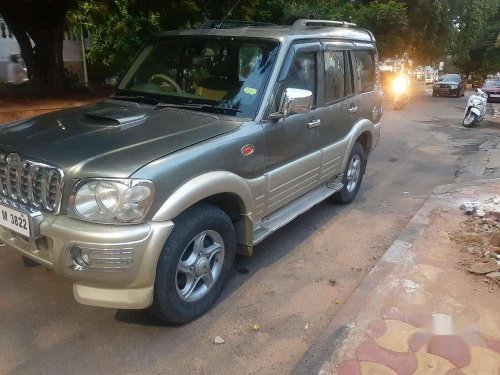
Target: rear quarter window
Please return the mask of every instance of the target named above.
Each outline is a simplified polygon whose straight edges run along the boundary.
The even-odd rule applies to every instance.
[[[356,86],[358,93],[363,93],[373,91],[375,87],[375,57],[373,51],[363,50],[358,50],[354,52],[355,58],[355,68],[357,75]]]

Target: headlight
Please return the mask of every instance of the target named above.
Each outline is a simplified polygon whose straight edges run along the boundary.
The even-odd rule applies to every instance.
[[[402,77],[398,77],[394,79],[392,83],[392,89],[395,94],[400,94],[406,91],[407,88],[407,84],[406,80]]]
[[[76,185],[74,194],[72,195],[69,212],[70,216],[93,222],[102,223],[136,223],[141,221],[147,213],[152,203],[154,192],[154,185],[151,181],[134,179],[119,180],[105,179],[91,179],[81,181]]]
[[[472,98],[471,102],[472,102],[473,105],[481,105],[482,103],[482,101],[480,99],[476,98]]]
[[[454,84],[450,85],[450,88],[453,89],[457,89],[458,87],[458,85],[457,84]]]

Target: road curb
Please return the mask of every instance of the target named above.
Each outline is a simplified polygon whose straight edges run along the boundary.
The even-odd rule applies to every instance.
[[[330,374],[332,359],[335,359],[335,352],[342,347],[344,340],[349,336],[350,332],[356,329],[356,317],[364,307],[368,298],[375,292],[380,282],[396,269],[402,270],[409,269],[413,264],[413,244],[424,232],[430,223],[429,216],[435,207],[437,203],[441,202],[453,192],[469,186],[478,186],[483,184],[500,182],[500,179],[483,179],[481,180],[471,181],[453,184],[441,185],[435,188],[432,193],[380,259],[352,293],[327,327],[320,336],[310,347],[291,372],[295,375],[310,374],[319,374],[323,375]]]

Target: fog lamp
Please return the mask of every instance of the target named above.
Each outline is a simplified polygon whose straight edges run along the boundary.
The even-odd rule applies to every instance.
[[[78,271],[83,271],[87,270],[90,266],[90,259],[88,254],[78,246],[72,246],[70,249],[69,253],[70,257],[72,263],[71,268]]]

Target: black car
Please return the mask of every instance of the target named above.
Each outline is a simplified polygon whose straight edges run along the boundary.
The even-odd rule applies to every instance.
[[[452,96],[459,97],[464,96],[465,90],[465,82],[459,74],[447,74],[440,77],[437,82],[433,83],[433,90],[432,94],[435,98],[435,96]]]

